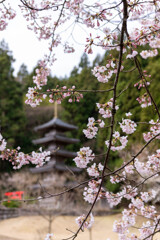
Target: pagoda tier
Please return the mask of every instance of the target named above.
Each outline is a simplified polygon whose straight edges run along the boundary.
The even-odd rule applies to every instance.
[[[53,119],[46,123],[38,126],[33,129],[36,131],[45,131],[45,132],[51,129],[59,129],[63,131],[63,132],[66,131],[77,130],[78,128],[78,127],[64,122],[61,120],[57,118],[53,118]]]
[[[60,172],[71,171],[69,172],[80,173],[82,170],[79,168],[71,166],[67,166],[64,164],[62,164],[56,163],[52,161],[42,167],[36,168],[30,168],[30,171],[33,173],[37,173],[52,172],[54,169]]]
[[[51,161],[49,162],[45,165],[41,167],[35,168],[30,168],[30,171],[33,173],[41,173],[48,172],[52,172],[55,167],[55,163],[57,163],[55,161]]]
[[[43,138],[38,139],[34,140],[33,141],[34,144],[43,144],[47,145],[46,144],[48,145],[48,143],[53,142],[58,144],[59,143],[64,143],[69,144],[78,143],[79,141],[78,139],[70,138],[64,136],[58,135],[52,135],[50,136],[46,136]]]
[[[56,151],[51,151],[51,156],[57,156],[69,158],[75,158],[77,155],[77,153],[68,151],[66,150],[60,150]]]
[[[70,138],[66,136],[65,136],[64,132],[74,130],[78,129],[77,128],[76,126],[66,123],[57,118],[54,118],[48,122],[44,124],[34,128],[35,131],[42,131],[44,136],[41,138],[34,140],[33,141],[34,144],[44,146],[46,150],[51,152],[51,160],[47,164],[42,167],[35,169],[31,169],[32,174],[33,173],[40,173],[52,171],[55,169],[59,171],[65,171],[68,169],[75,172],[80,172],[80,168],[79,170],[75,167],[70,167],[65,165],[64,163],[68,158],[72,158],[72,159],[76,157],[77,153],[65,150],[65,146],[69,144],[75,144],[79,142],[79,139],[74,138]]]

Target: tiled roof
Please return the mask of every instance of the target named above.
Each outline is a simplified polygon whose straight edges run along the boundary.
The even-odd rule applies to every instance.
[[[43,130],[49,128],[63,129],[64,131],[71,130],[76,130],[79,128],[74,125],[66,123],[61,120],[57,118],[54,118],[52,119],[48,122],[38,126],[33,129],[36,131]]]
[[[45,137],[38,139],[36,139],[32,141],[34,145],[35,144],[45,144],[49,142],[58,142],[70,144],[74,143],[78,143],[79,141],[79,139],[64,137],[66,136],[56,135],[53,135]]]

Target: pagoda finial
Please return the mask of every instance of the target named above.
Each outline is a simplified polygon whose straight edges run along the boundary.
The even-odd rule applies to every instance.
[[[57,118],[58,116],[57,105],[57,101],[55,101],[54,104],[54,118]]]

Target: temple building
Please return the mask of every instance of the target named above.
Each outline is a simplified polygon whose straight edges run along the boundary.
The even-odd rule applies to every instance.
[[[31,168],[31,172],[33,173],[37,173],[50,172],[54,170],[55,169],[59,171],[63,171],[70,170],[74,172],[78,172],[81,170],[76,167],[66,166],[65,164],[65,160],[70,158],[72,159],[76,157],[76,152],[67,151],[65,148],[68,144],[75,144],[79,142],[79,139],[67,137],[65,133],[69,131],[77,130],[78,128],[76,126],[66,123],[58,118],[57,117],[57,108],[55,111],[55,117],[48,122],[38,126],[33,129],[37,132],[42,132],[40,133],[44,136],[43,137],[32,141],[35,145],[39,145],[44,147],[44,150],[52,152],[51,153],[51,160],[46,164],[42,167],[38,168]]]

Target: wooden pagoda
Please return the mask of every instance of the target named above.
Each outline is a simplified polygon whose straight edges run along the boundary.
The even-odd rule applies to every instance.
[[[65,162],[66,159],[76,157],[76,152],[73,152],[65,150],[66,145],[71,144],[75,144],[79,142],[79,139],[73,138],[69,138],[64,134],[68,131],[76,130],[79,129],[75,126],[67,123],[57,118],[57,111],[55,111],[55,117],[48,122],[38,126],[33,129],[37,132],[38,131],[42,133],[43,137],[35,140],[33,140],[33,144],[43,146],[46,151],[50,151],[51,153],[51,159],[47,164],[42,167],[38,168],[31,168],[31,172],[34,173],[40,173],[53,171],[53,169],[55,169],[61,171],[70,170],[74,172],[78,172],[81,170],[75,167],[66,166],[64,162]]]

